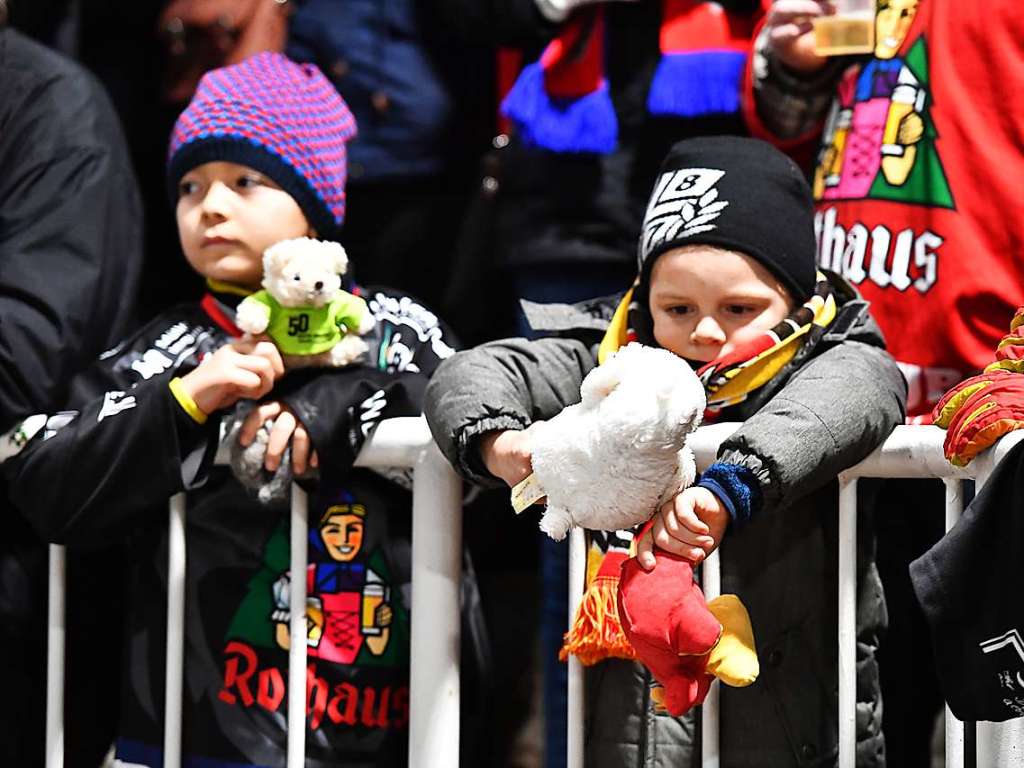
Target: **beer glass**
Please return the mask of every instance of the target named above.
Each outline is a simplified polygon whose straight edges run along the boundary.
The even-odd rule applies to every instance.
[[[376,636],[381,634],[383,628],[378,625],[376,617],[377,608],[387,600],[387,589],[383,584],[375,582],[369,582],[362,589],[362,607],[361,626],[363,634]]]
[[[875,0],[832,0],[833,14],[815,18],[813,22],[815,37],[815,51],[822,56],[829,56],[868,53],[874,52],[875,15]]]

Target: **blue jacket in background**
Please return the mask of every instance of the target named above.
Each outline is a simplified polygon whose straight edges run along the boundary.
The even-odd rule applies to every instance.
[[[356,184],[396,177],[420,177],[439,173],[445,167],[449,145],[448,134],[455,110],[455,99],[442,57],[448,46],[437,39],[431,18],[415,0],[302,0],[297,3],[290,22],[288,55],[296,60],[316,63],[337,87],[357,119],[358,136],[349,146],[349,176]]]

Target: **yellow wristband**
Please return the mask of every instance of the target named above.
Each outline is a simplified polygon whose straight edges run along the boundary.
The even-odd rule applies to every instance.
[[[189,394],[185,391],[180,378],[176,377],[169,382],[169,388],[176,399],[186,413],[195,421],[199,424],[205,424],[208,417],[198,406]]]

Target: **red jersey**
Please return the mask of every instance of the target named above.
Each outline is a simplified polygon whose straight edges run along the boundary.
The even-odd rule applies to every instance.
[[[994,350],[1016,308],[1024,302],[1024,195],[1019,187],[1024,176],[1024,18],[1019,0],[991,0],[982,4],[955,0],[878,0],[875,56],[851,66],[843,75],[825,127],[813,177],[819,264],[845,275],[865,296],[909,382],[908,415],[923,421],[945,389],[992,361]]]

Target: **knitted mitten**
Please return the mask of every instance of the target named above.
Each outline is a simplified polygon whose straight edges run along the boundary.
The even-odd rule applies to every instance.
[[[986,367],[983,373],[969,378],[949,390],[935,406],[932,416],[935,425],[948,429],[943,448],[946,458],[955,466],[965,466],[979,453],[989,447],[1008,432],[1024,427],[1024,334],[1024,306],[1017,311],[1010,325],[1010,332],[1000,342],[996,351],[996,361]]]

